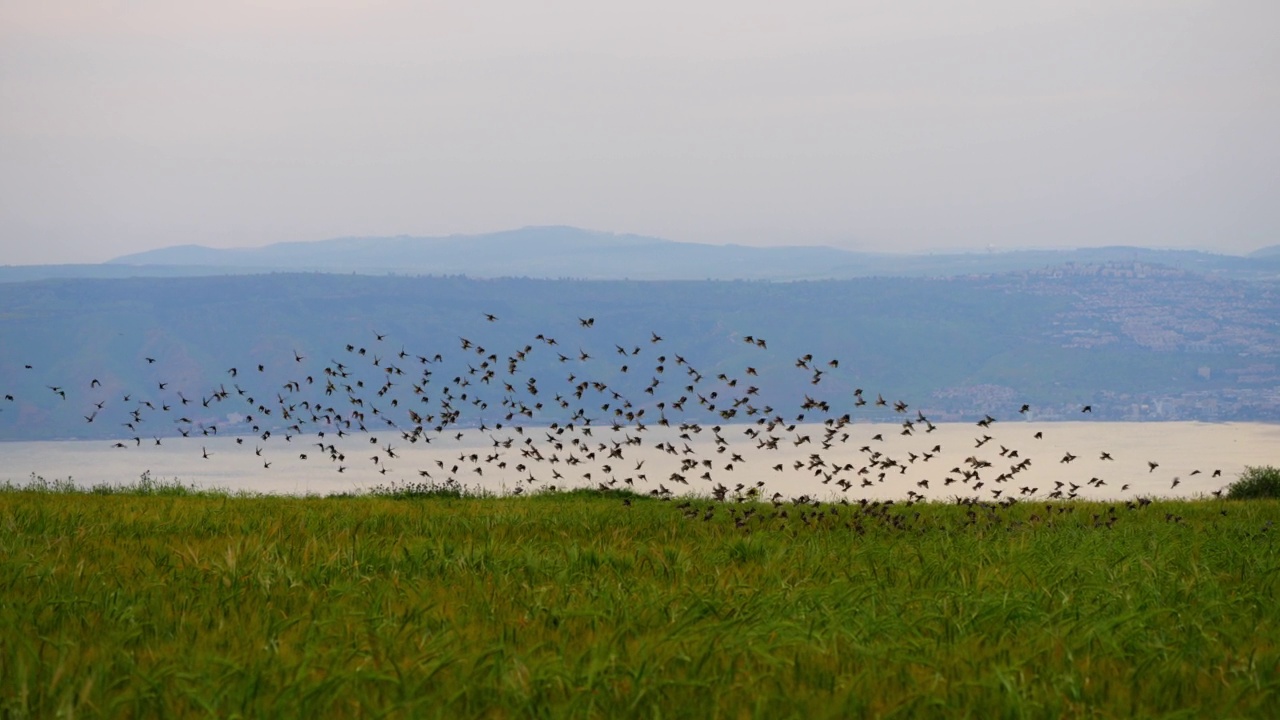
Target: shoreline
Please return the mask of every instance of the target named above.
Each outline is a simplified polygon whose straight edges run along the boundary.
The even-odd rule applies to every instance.
[[[106,440],[10,441],[0,444],[6,463],[0,479],[21,486],[35,476],[71,480],[80,486],[133,484],[146,471],[155,480],[173,480],[200,488],[297,496],[366,491],[380,485],[448,481],[500,494],[541,488],[616,487],[643,493],[664,489],[676,494],[710,494],[716,487],[761,486],[762,497],[793,496],[937,500],[955,496],[1051,498],[1053,493],[1100,500],[1207,495],[1233,482],[1246,466],[1280,465],[1280,423],[1246,423],[1011,420],[980,427],[972,423],[937,423],[934,431],[903,434],[903,423],[850,422],[828,438],[829,426],[808,424],[766,432],[757,425],[720,425],[720,430],[649,426],[642,433],[629,426],[616,431],[605,426],[556,431],[548,427],[463,432],[462,440],[440,434],[429,444],[400,443],[399,433],[359,433],[342,438],[307,436],[256,442],[246,437],[164,438],[158,448],[151,440],[119,449]],[[332,441],[344,460],[338,461],[317,446]],[[760,448],[761,437],[773,438],[772,448]]]

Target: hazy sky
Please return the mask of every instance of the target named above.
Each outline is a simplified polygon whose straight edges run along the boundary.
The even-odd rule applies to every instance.
[[[472,233],[539,224],[564,224],[704,243],[825,244],[865,250],[924,250],[1128,244],[1241,252],[1280,242],[1280,3],[1275,0],[800,0],[647,0],[641,3],[588,0],[253,0],[192,3],[167,0],[0,0],[0,264],[94,262],[143,249],[188,243],[225,247],[351,235]]]

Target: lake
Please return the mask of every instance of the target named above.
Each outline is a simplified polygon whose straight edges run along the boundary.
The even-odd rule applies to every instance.
[[[935,500],[960,496],[1044,498],[1059,488],[1066,494],[1073,483],[1082,498],[1113,499],[1140,496],[1193,497],[1222,489],[1250,465],[1280,465],[1280,425],[1256,423],[1204,423],[1016,422],[938,424],[932,433],[917,427],[908,435],[901,424],[853,423],[838,429],[825,448],[823,425],[765,428],[752,425],[725,425],[719,431],[652,427],[642,432],[595,427],[556,431],[543,427],[496,431],[464,430],[462,437],[437,435],[430,444],[404,442],[398,433],[293,438],[221,437],[150,439],[120,449],[111,441],[0,442],[0,480],[22,485],[34,474],[50,480],[70,478],[80,486],[129,484],[148,471],[153,479],[174,480],[199,487],[277,494],[310,495],[366,491],[379,485],[454,479],[466,486],[500,493],[605,484],[646,492],[664,487],[677,494],[709,494],[715,485],[751,487],[764,482],[762,494],[788,497],[902,499],[913,493]],[[773,437],[772,447],[759,447]],[[978,474],[964,479],[966,469]]]

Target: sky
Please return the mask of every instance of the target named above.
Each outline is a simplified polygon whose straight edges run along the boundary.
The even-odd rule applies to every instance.
[[[693,242],[833,246],[856,250],[913,252],[1130,245],[1243,253],[1280,242],[1280,6],[1275,0],[793,0],[659,0],[603,2],[596,0],[225,0],[213,4],[160,0],[0,0],[0,264],[100,262],[127,253],[180,244],[237,247],[345,236],[474,234],[531,225],[568,225]]]

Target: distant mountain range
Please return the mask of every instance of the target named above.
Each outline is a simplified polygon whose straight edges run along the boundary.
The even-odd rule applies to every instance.
[[[0,282],[63,278],[166,277],[255,274],[267,272],[303,272],[447,276],[460,275],[476,278],[519,277],[541,279],[645,280],[765,280],[782,281],[879,277],[939,277],[1010,272],[1063,264],[1146,263],[1241,279],[1280,279],[1280,246],[1265,248],[1245,257],[1186,250],[1160,250],[1121,246],[1083,249],[910,255],[855,252],[827,247],[760,247],[701,244],[548,225],[485,234],[436,237],[366,237],[280,243],[255,248],[217,249],[194,245],[182,245],[122,256],[100,265],[0,266]]]

